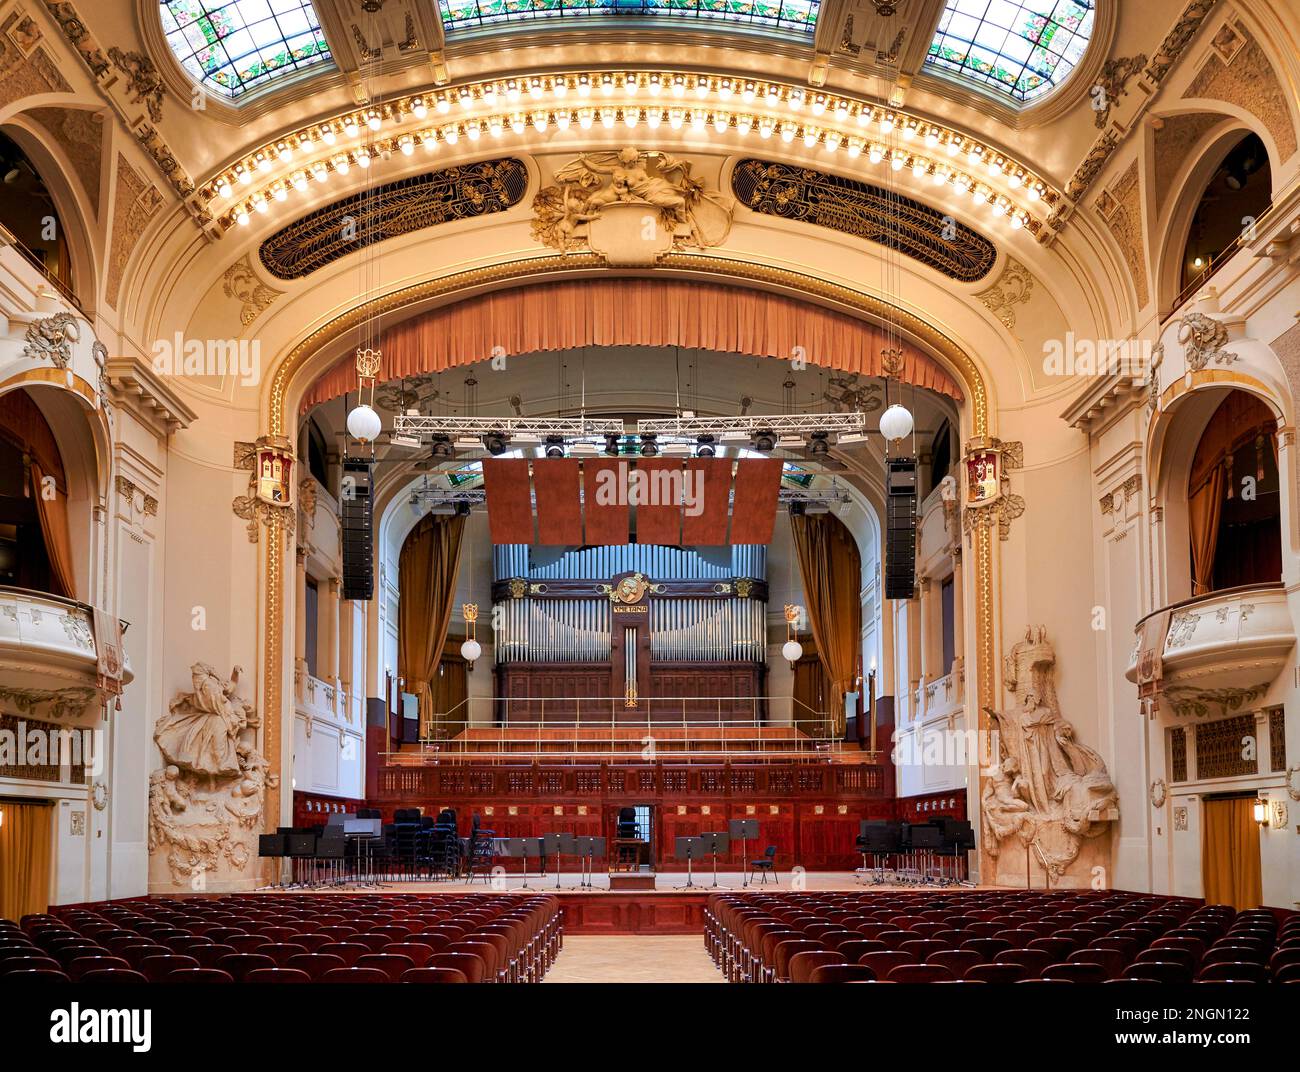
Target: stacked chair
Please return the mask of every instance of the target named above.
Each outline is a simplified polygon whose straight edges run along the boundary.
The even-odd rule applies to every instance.
[[[249,895],[190,899],[153,899],[54,909],[51,913],[25,916],[19,924],[0,919],[0,976],[7,982],[125,982],[415,983],[540,982],[562,946],[562,913],[554,897],[483,894],[462,897],[418,895]]]
[[[711,957],[729,981],[738,982],[1148,982],[1300,982],[1300,914],[1260,909],[1246,911],[1184,899],[1105,891],[984,891],[958,894],[920,891],[894,894],[830,893],[785,895],[711,895],[705,909],[705,945]]]

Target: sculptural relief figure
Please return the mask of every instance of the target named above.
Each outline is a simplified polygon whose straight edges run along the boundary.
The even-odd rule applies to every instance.
[[[154,738],[166,764],[151,776],[149,803],[149,848],[158,865],[151,876],[154,885],[163,885],[168,874],[172,883],[195,889],[208,889],[210,881],[230,882],[237,879],[253,855],[253,840],[260,829],[266,789],[278,785],[278,779],[256,747],[256,732],[261,722],[254,708],[235,695],[241,668],[235,667],[229,680],[201,661],[191,666],[192,691],[179,693],[155,727]]]
[[[674,246],[702,248],[719,245],[728,235],[735,201],[719,192],[706,190],[704,184],[691,176],[691,163],[659,152],[645,152],[630,148],[585,154],[557,169],[553,185],[542,188],[534,199],[533,235],[545,244],[565,252],[585,242],[588,226],[601,218],[603,211],[616,204],[644,205],[654,209],[656,218],[672,237]]]
[[[1004,660],[1004,684],[1016,702],[1004,711],[986,710],[998,730],[1000,762],[987,776],[983,792],[985,847],[990,856],[998,856],[1000,843],[1015,833],[1034,848],[1051,875],[1058,878],[1078,856],[1081,840],[1106,833],[1108,821],[1117,817],[1117,795],[1101,755],[1077,740],[1073,726],[1062,717],[1054,685],[1055,653],[1043,627],[1030,628]]]

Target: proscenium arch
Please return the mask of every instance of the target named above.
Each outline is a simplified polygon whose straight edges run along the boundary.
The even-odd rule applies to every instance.
[[[391,315],[432,300],[461,300],[503,285],[609,272],[603,259],[591,253],[525,258],[466,271],[419,283],[358,305],[304,336],[276,365],[264,390],[261,426],[266,430],[262,438],[291,450],[296,406],[311,380],[338,361],[329,348],[373,316]],[[891,320],[907,335],[941,359],[955,375],[965,391],[972,437],[988,437],[994,433],[988,385],[982,368],[964,348],[922,318],[868,294],[816,277],[785,269],[704,254],[672,253],[662,258],[654,271],[783,292],[867,318]],[[273,771],[281,766],[280,743],[283,698],[289,685],[283,650],[284,614],[293,570],[285,570],[286,539],[290,530],[283,524],[268,525],[264,563],[264,627],[262,632],[265,693],[264,748]],[[994,662],[997,648],[994,596],[995,555],[992,529],[978,525],[970,532],[974,593],[977,710],[994,707],[998,701]],[[279,823],[280,790],[269,788],[266,814],[270,822]]]

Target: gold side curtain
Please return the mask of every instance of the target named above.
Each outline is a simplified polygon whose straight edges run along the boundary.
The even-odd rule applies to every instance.
[[[405,690],[417,696],[422,734],[434,713],[433,683],[446,641],[455,594],[465,518],[428,515],[419,522],[405,541],[399,559],[398,670],[405,683]]]
[[[0,824],[0,918],[19,921],[23,915],[47,912],[48,907],[52,858],[52,820],[55,808],[46,804],[31,804],[0,801],[3,820]]]
[[[52,432],[39,408],[26,391],[16,390],[0,396],[0,434],[23,452],[27,471],[27,490],[35,502],[50,569],[50,586],[54,595],[76,598],[68,514],[67,485],[61,456]],[[52,478],[54,495],[46,497],[46,477]]]
[[[1217,466],[1207,476],[1205,481],[1196,492],[1189,497],[1189,521],[1193,576],[1193,595],[1200,595],[1211,592],[1220,518],[1222,511],[1224,479],[1224,472],[1222,466]]]
[[[806,516],[791,515],[791,529],[803,585],[805,605],[817,651],[829,681],[829,710],[837,737],[845,731],[844,695],[854,688],[858,669],[861,627],[860,580],[861,572],[860,557],[852,536],[844,525],[830,514]]]
[[[1254,799],[1244,798],[1208,799],[1203,801],[1203,820],[1202,861],[1204,896],[1207,904],[1226,904],[1240,910],[1258,908],[1262,902],[1262,889],[1260,847],[1260,827],[1253,818]]]

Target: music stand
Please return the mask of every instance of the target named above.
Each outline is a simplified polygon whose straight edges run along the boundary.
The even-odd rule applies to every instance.
[[[712,854],[713,868],[713,881],[710,889],[728,889],[731,887],[721,886],[718,881],[717,860],[718,854],[728,852],[730,847],[730,835],[725,832],[709,832],[701,835],[701,840],[704,844],[704,851]]]
[[[588,887],[593,889],[592,876],[594,858],[598,856],[606,860],[606,870],[608,874],[608,851],[607,838],[603,836],[593,836],[588,839],[591,846],[591,854],[588,865]]]
[[[523,865],[523,882],[522,889],[531,889],[528,883],[528,867],[527,863],[528,843],[532,840],[535,849],[536,839],[520,838],[505,838],[499,840],[500,855],[510,858],[520,858]],[[538,854],[534,851],[534,855]]]
[[[675,840],[675,847],[674,856],[679,859],[685,857],[688,863],[687,882],[683,885],[674,888],[680,889],[696,888],[692,877],[693,859],[704,851],[704,839],[697,836],[677,836]]]
[[[309,866],[304,865],[302,861],[308,861],[314,856],[316,847],[316,835],[312,833],[291,832],[287,837],[287,855],[292,859],[295,873],[295,886],[307,886],[313,884],[303,880],[303,871],[311,873],[314,880],[314,875]]]
[[[260,890],[269,889],[280,889],[284,887],[280,880],[283,876],[282,860],[286,855],[286,837],[282,834],[261,834],[259,838],[259,858],[275,859],[277,862],[275,866],[275,880],[271,885],[259,887]]]
[[[733,819],[728,821],[728,831],[730,840],[740,840],[742,844],[742,871],[743,875],[742,888],[748,888],[749,880],[747,849],[747,843],[750,838],[758,839],[759,834],[758,819]]]
[[[554,859],[556,884],[554,889],[560,889],[560,879],[561,863],[559,855],[561,851],[560,844],[561,835],[554,833],[543,834],[541,840],[543,857]]]
[[[913,851],[921,853],[921,865],[919,869],[921,876],[921,881],[927,883],[931,881],[935,851],[941,848],[943,843],[943,831],[939,826],[928,824],[913,824],[911,828],[911,843]]]

